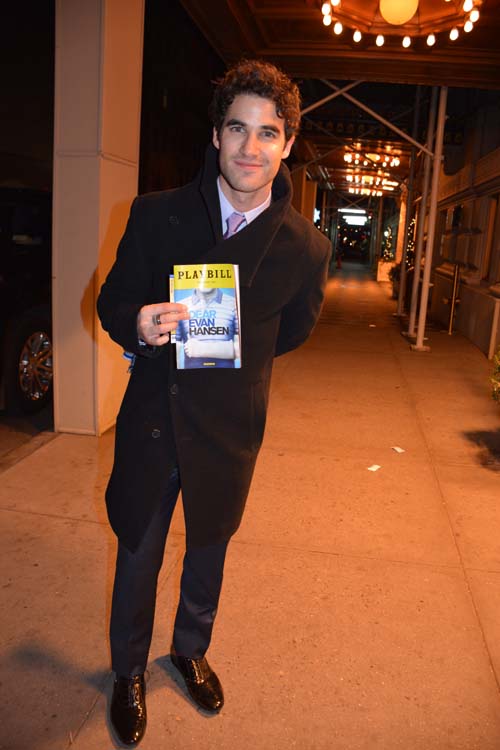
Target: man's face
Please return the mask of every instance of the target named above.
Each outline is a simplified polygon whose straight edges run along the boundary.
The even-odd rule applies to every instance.
[[[223,192],[235,208],[249,210],[261,204],[267,197],[273,180],[279,169],[281,160],[289,155],[294,140],[294,136],[287,142],[285,138],[283,118],[278,117],[274,101],[255,95],[237,95],[229,107],[219,135],[214,128],[213,142],[219,153],[219,165]]]

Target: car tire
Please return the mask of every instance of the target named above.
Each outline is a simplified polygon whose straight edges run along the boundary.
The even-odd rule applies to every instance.
[[[21,413],[30,414],[40,411],[52,401],[53,360],[52,353],[52,333],[49,313],[44,311],[33,311],[22,316],[9,331],[5,351],[5,405],[7,413]]]

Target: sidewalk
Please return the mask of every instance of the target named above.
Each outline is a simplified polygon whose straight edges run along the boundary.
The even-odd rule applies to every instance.
[[[267,431],[242,527],[229,547],[223,593],[209,659],[223,682],[227,702],[221,714],[210,718],[194,709],[167,659],[183,551],[182,517],[177,509],[162,571],[148,685],[148,731],[140,747],[146,750],[397,750],[491,750],[500,748],[500,410],[490,397],[488,379],[492,366],[465,338],[429,330],[431,353],[413,353],[402,335],[387,288],[347,266],[331,280],[322,320],[307,345],[276,362]],[[115,747],[105,719],[111,684],[107,638],[115,543],[106,523],[103,496],[112,461],[113,434],[100,439],[61,434],[0,475],[2,607],[1,750],[106,750]]]

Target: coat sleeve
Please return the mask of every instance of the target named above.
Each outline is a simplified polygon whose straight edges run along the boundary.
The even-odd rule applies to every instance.
[[[160,347],[139,344],[137,329],[137,315],[142,306],[147,304],[152,295],[152,268],[142,248],[137,228],[140,205],[140,198],[136,198],[132,205],[126,229],[118,247],[116,259],[101,289],[97,302],[97,309],[103,328],[109,333],[110,337],[127,351],[139,355],[151,357],[160,353]]]
[[[331,249],[330,242],[323,237],[319,237],[319,242],[314,238],[311,243],[315,251],[307,253],[307,266],[301,268],[302,280],[299,289],[290,302],[283,308],[274,356],[279,356],[300,346],[310,335],[319,317],[326,287]]]

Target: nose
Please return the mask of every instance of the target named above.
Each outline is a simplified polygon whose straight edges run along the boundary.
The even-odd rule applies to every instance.
[[[259,145],[258,141],[257,134],[251,132],[247,132],[246,136],[241,145],[241,149],[242,153],[246,156],[253,156],[257,155],[259,149]]]

